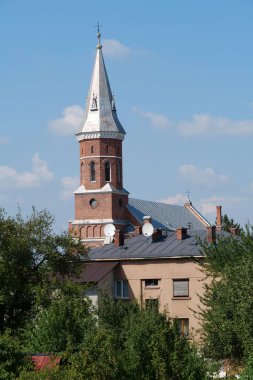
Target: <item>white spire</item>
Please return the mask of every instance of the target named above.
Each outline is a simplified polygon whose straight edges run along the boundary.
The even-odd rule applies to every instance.
[[[104,62],[102,51],[102,46],[100,43],[100,33],[98,29],[98,42],[95,62],[91,82],[86,105],[85,114],[78,133],[77,134],[77,139],[79,140],[94,138],[115,138],[123,140],[125,132],[117,116],[114,97],[111,90]]]

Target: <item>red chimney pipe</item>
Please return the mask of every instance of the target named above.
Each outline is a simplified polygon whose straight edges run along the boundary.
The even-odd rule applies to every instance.
[[[121,230],[117,230],[115,231],[115,235],[114,242],[116,247],[124,246],[124,232]]]
[[[181,227],[181,226],[177,228],[176,235],[178,240],[183,240],[187,238],[187,228]]]
[[[216,242],[216,226],[209,226],[211,227],[207,227],[207,239],[208,243],[210,243],[211,245],[211,243],[215,244]]]
[[[216,227],[218,231],[219,229],[219,232],[222,228],[222,211],[221,213],[222,206],[218,205],[220,206],[216,206]]]

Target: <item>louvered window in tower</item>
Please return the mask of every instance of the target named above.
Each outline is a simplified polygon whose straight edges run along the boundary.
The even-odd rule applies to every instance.
[[[110,162],[106,161],[108,162],[105,162],[105,180],[106,182],[110,182],[111,180],[111,167]]]
[[[118,178],[118,184],[122,183],[121,182],[121,164],[119,160],[117,163]]]
[[[95,182],[96,180],[95,164],[95,163],[93,160],[90,164],[90,180],[91,182]]]

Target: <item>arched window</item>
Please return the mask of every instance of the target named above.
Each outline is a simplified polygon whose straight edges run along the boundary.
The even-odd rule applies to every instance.
[[[110,182],[111,180],[111,167],[110,162],[106,161],[108,162],[105,162],[105,180],[106,182]]]
[[[84,164],[82,161],[81,166],[81,183],[84,183],[84,177],[85,179],[84,172]]]
[[[96,180],[95,166],[95,162],[93,160],[90,164],[90,181],[93,182]]]
[[[119,160],[117,163],[117,170],[118,182],[120,185],[121,181],[121,164]]]

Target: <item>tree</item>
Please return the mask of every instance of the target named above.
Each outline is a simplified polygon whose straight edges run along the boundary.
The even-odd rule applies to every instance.
[[[23,326],[30,315],[31,310],[33,306],[38,300],[38,296],[42,299],[44,293],[44,302],[48,299],[48,287],[52,287],[59,286],[63,279],[67,276],[72,276],[77,274],[79,265],[79,259],[76,252],[83,252],[84,248],[80,244],[66,233],[58,234],[54,234],[52,228],[54,219],[51,214],[45,210],[39,212],[34,208],[30,216],[24,219],[19,211],[16,217],[7,217],[4,210],[0,210],[0,332],[3,332],[7,327],[15,329]]]
[[[16,379],[19,373],[22,368],[29,368],[29,362],[21,350],[21,346],[19,340],[11,335],[10,331],[7,330],[5,333],[0,335],[0,380],[12,380]]]
[[[238,234],[242,231],[240,224],[235,222],[233,218],[230,219],[227,214],[224,214],[224,216],[222,216],[222,229],[225,231],[230,232],[232,227],[238,230]]]
[[[25,351],[30,352],[60,353],[70,349],[78,350],[78,347],[83,343],[86,334],[94,331],[96,322],[95,316],[91,310],[91,305],[88,299],[83,296],[80,288],[78,287],[66,295],[66,291],[57,291],[54,298],[48,306],[37,309],[37,314],[32,321],[29,321],[23,335]]]
[[[202,248],[205,254],[205,260],[202,265],[208,279],[206,283],[204,295],[201,300],[205,307],[200,312],[200,316],[203,321],[203,334],[204,346],[206,355],[218,359],[230,358],[234,361],[242,360],[246,360],[252,351],[253,343],[253,321],[251,317],[253,308],[253,232],[252,228],[246,228],[246,231],[241,233],[240,238],[236,237],[219,238],[217,245],[211,244],[203,243]]]

